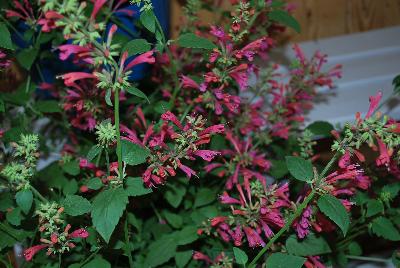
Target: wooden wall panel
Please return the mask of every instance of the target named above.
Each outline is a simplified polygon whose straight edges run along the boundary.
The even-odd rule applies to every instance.
[[[289,2],[297,6],[294,15],[300,23],[302,27],[302,32],[300,35],[288,30],[286,34],[291,41],[302,41],[311,40],[371,30],[398,25],[400,25],[400,0],[289,0]],[[172,0],[172,25],[173,29],[180,24],[179,17],[181,13],[179,5],[176,0]],[[213,14],[203,14],[204,20],[211,24],[213,20]]]

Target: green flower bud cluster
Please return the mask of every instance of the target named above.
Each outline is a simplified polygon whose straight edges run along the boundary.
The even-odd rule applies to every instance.
[[[97,140],[100,145],[104,147],[107,147],[115,143],[116,141],[117,134],[115,125],[114,125],[109,121],[111,120],[105,120],[96,126],[96,130]]]
[[[153,9],[152,3],[151,0],[131,0],[130,3],[133,4],[137,4],[135,5],[139,6],[143,5],[140,10],[140,12],[148,11]]]
[[[316,141],[313,141],[312,138],[314,135],[310,130],[306,129],[305,129],[302,134],[298,139],[298,143],[300,147],[300,156],[303,158],[307,159],[313,155],[314,155],[313,147],[316,143]]]

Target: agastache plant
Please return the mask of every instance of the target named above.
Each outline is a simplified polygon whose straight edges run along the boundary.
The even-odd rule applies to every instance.
[[[7,76],[15,70],[19,72],[0,96],[0,262],[6,266],[25,267],[226,267],[344,267],[351,261],[400,263],[400,256],[395,243],[400,241],[399,197],[400,189],[400,123],[380,111],[384,104],[381,91],[370,97],[370,109],[356,114],[354,122],[334,127],[329,122],[317,122],[307,125],[307,115],[317,100],[320,86],[335,91],[335,81],[341,77],[341,65],[326,68],[327,56],[320,51],[307,58],[299,45],[293,45],[294,57],[287,65],[286,72],[270,58],[270,52],[278,45],[279,36],[288,26],[299,32],[299,25],[291,15],[292,6],[280,0],[186,1],[176,37],[169,38],[164,22],[155,14],[162,11],[157,1],[99,0],[82,1],[72,0],[6,1],[0,15],[0,72]],[[213,11],[214,21],[201,21],[201,12]],[[398,76],[393,82],[395,89],[391,97],[398,96],[400,84]],[[332,149],[325,153],[318,147],[324,142]]]

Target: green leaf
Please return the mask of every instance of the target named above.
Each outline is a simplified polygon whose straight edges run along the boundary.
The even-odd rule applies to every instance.
[[[17,204],[26,215],[30,210],[32,205],[33,199],[33,195],[31,191],[29,190],[23,190],[16,193],[15,199],[16,197],[16,202]]]
[[[142,91],[135,87],[132,86],[128,88],[127,87],[126,91],[131,94],[143,99],[145,99],[149,104],[150,102],[148,98]]]
[[[248,261],[248,257],[246,253],[242,250],[240,248],[234,247],[233,246],[233,251],[236,262],[237,263],[243,265],[245,265]]]
[[[106,242],[108,243],[112,234],[122,215],[128,202],[128,196],[122,188],[111,188],[100,193],[96,196],[93,202],[91,215],[93,224],[96,229]]]
[[[323,195],[319,198],[317,203],[320,210],[334,222],[337,224],[342,231],[345,237],[350,224],[350,221],[349,216],[344,206],[341,202],[340,200],[333,196],[328,194],[324,194],[326,195]]]
[[[164,212],[163,210],[163,214],[167,221],[172,227],[176,228],[180,228],[182,225],[183,221],[182,217],[178,215],[165,210]]]
[[[347,250],[348,248],[348,253],[349,255],[358,256],[362,255],[362,249],[360,245],[356,242],[352,242],[348,245]]]
[[[366,216],[369,217],[370,217],[383,212],[384,211],[384,207],[382,201],[378,200],[374,200],[372,199],[368,201],[367,206],[367,211]]]
[[[86,185],[89,189],[96,190],[100,189],[103,185],[102,180],[99,178],[96,177],[94,178],[89,179],[89,180]]]
[[[306,238],[302,240],[298,240],[296,235],[291,235],[286,241],[286,246],[288,253],[293,255],[300,256],[312,256],[325,254],[331,252],[330,246],[322,236],[318,237],[314,234],[309,234]]]
[[[13,225],[18,226],[21,224],[21,220],[24,218],[21,213],[21,209],[19,208],[14,208],[14,209],[6,214],[6,218],[9,223]]]
[[[153,11],[149,10],[150,11],[145,11],[140,14],[140,21],[144,27],[152,33],[155,33],[156,29],[156,18]]]
[[[185,187],[181,185],[167,185],[171,188],[170,189],[166,191],[164,197],[167,201],[172,207],[176,208],[179,206],[183,199],[186,193],[186,187]]]
[[[288,173],[288,170],[285,161],[273,160],[271,160],[271,167],[269,171],[272,177],[276,179],[282,178],[284,176]]]
[[[8,29],[4,23],[0,23],[0,37],[1,35],[0,42],[0,47],[12,50],[14,50],[12,42],[10,33]]]
[[[165,263],[175,256],[177,247],[177,245],[175,241],[174,236],[170,235],[164,235],[164,236],[152,243],[150,245],[148,249],[148,253],[145,260],[145,264],[144,267],[155,267],[157,266]]]
[[[69,180],[66,179],[63,185],[62,186],[62,190],[65,196],[66,195],[71,195],[75,194],[78,190],[78,185],[76,180],[75,179]]]
[[[185,33],[187,34],[182,34],[178,39],[178,43],[181,47],[188,48],[207,49],[211,50],[212,49],[216,48],[216,45],[209,40],[205,38],[201,37],[198,36],[193,33]]]
[[[313,178],[314,173],[313,172],[313,167],[310,161],[304,159],[300,157],[290,156],[286,156],[286,164],[289,171],[292,176],[297,179],[301,181],[311,181]]]
[[[59,105],[59,102],[54,100],[49,100],[45,101],[37,101],[34,106],[34,109],[40,112],[45,113],[54,113],[61,112],[61,109]]]
[[[216,194],[214,191],[207,188],[201,188],[196,194],[194,205],[195,208],[198,207],[206,205],[216,200]]]
[[[294,268],[301,268],[304,263],[305,263],[306,259],[301,257],[280,253],[274,253],[267,259],[266,263],[266,267],[271,268],[289,268],[287,267]]]
[[[330,137],[331,135],[331,131],[335,129],[334,128],[329,122],[323,121],[316,121],[314,122],[308,126],[307,127],[306,129],[310,130],[314,135],[322,137]]]
[[[121,140],[122,152],[122,160],[128,164],[129,165],[138,165],[143,163],[146,162],[147,157],[151,156],[150,155],[150,151],[146,148],[142,146],[138,145],[126,140]]]
[[[0,98],[0,112],[5,112],[5,105],[4,101]]]
[[[178,234],[176,238],[177,245],[184,245],[189,244],[197,240],[199,237],[197,233],[197,229],[199,229],[195,226],[187,226],[182,229],[182,230],[177,232]]]
[[[392,241],[400,241],[400,235],[399,231],[389,219],[383,217],[379,217],[375,219],[372,222],[371,228],[372,232],[378,236],[382,237],[385,239]]]
[[[99,155],[102,150],[102,147],[99,145],[94,145],[89,151],[87,154],[87,157],[86,157],[89,162],[90,162],[98,155]]]
[[[128,177],[126,180],[126,187],[125,191],[128,196],[140,196],[148,194],[152,192],[153,192],[151,188],[148,188],[144,186],[143,181],[141,177]]]
[[[80,172],[79,164],[77,160],[72,160],[68,162],[63,164],[62,167],[63,170],[68,174],[74,176],[78,175]]]
[[[176,264],[178,268],[182,268],[186,266],[186,265],[190,260],[192,257],[193,252],[191,250],[187,250],[187,251],[180,252],[176,252],[175,259]]]
[[[268,16],[271,20],[279,23],[289,27],[293,29],[298,33],[300,33],[301,29],[300,25],[296,19],[287,12],[282,10],[272,10],[268,15]]]
[[[80,268],[111,268],[111,264],[100,256],[96,256],[95,258]]]
[[[91,211],[91,207],[92,207],[89,201],[83,197],[76,195],[69,195],[63,200],[62,204],[64,207],[64,212],[69,215],[73,216],[77,216],[82,215]]]
[[[135,39],[133,40],[132,40],[127,43],[126,44],[122,50],[122,51],[126,51],[128,52],[128,56],[132,56],[134,55],[141,54],[150,50],[151,49],[151,45],[147,40],[143,39]]]
[[[32,65],[34,62],[37,56],[39,50],[35,48],[31,48],[29,49],[25,49],[16,55],[16,57],[21,66],[28,70],[30,70]]]

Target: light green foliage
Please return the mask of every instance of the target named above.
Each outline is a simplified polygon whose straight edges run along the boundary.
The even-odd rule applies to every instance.
[[[104,147],[107,147],[115,143],[117,134],[115,125],[112,124],[110,120],[105,120],[96,126],[96,130],[97,140],[100,145]]]

